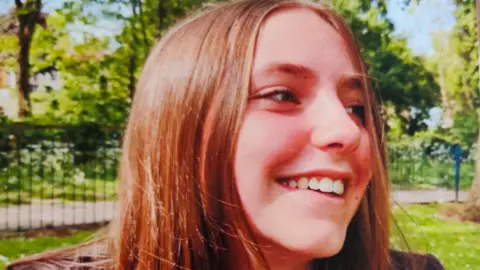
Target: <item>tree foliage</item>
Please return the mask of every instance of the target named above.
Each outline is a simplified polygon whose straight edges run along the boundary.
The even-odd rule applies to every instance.
[[[33,45],[30,59],[33,63],[32,73],[49,66],[54,66],[62,79],[62,89],[58,91],[49,91],[33,94],[34,102],[34,121],[74,123],[85,121],[120,124],[125,121],[130,101],[135,89],[136,79],[151,47],[174,22],[202,3],[215,1],[189,0],[85,0],[79,1],[65,1],[62,7],[49,13],[47,19],[48,27],[37,31],[32,40]],[[401,133],[411,134],[426,128],[423,120],[428,116],[426,111],[438,102],[438,85],[429,71],[425,68],[423,59],[417,57],[407,48],[405,40],[393,37],[393,26],[386,18],[387,7],[384,1],[358,0],[340,0],[332,2],[335,7],[347,20],[358,39],[376,87],[379,92],[389,116],[399,120],[397,127]],[[72,25],[79,25],[94,28],[105,22],[117,25],[120,31],[107,37],[95,35],[90,31],[76,33],[77,39],[73,38]],[[415,116],[410,113],[413,107],[417,112]],[[5,48],[16,46],[9,43]]]
[[[424,121],[428,116],[428,110],[438,103],[439,87],[432,73],[426,69],[424,59],[418,57],[407,47],[406,40],[393,36],[394,27],[391,22],[386,19],[387,7],[385,1],[374,1],[362,0],[350,1],[342,0],[334,3],[339,11],[347,20],[358,40],[375,86],[385,106],[385,112],[389,117],[398,119],[398,125],[394,125],[391,121],[387,128],[399,128],[401,134],[413,135],[415,132],[426,129]],[[411,109],[415,108],[416,114],[412,116]]]

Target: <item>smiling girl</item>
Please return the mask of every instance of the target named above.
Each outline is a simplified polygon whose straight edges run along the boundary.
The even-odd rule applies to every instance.
[[[341,18],[324,5],[292,0],[246,0],[223,4],[205,10],[173,27],[152,50],[138,84],[124,138],[119,184],[119,210],[105,237],[70,249],[56,251],[21,260],[11,265],[9,269],[60,269],[77,267],[83,269],[303,269],[443,269],[434,257],[389,251],[389,196],[382,125],[373,91],[353,36]]]

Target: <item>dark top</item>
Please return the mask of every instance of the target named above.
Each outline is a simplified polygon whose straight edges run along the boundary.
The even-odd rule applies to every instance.
[[[412,253],[403,252],[397,251],[390,251],[391,262],[389,270],[418,270],[416,269],[423,270],[444,270],[444,268],[438,259],[431,254],[423,255]]]
[[[424,255],[419,254],[396,251],[390,251],[391,262],[389,268],[385,270],[444,270],[444,268],[441,264],[437,258],[430,254]],[[58,264],[49,264],[49,263],[32,266],[31,262],[21,263],[14,263],[6,268],[8,270],[31,270],[56,269],[60,270],[65,268]],[[81,256],[76,258],[76,262],[84,263],[93,262],[92,258],[88,256]],[[92,267],[75,267],[70,269],[96,269]]]

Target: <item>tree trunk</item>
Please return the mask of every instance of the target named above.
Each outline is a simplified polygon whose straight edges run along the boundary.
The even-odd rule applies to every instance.
[[[479,111],[479,128],[478,133],[476,153],[475,162],[475,174],[472,186],[462,215],[462,219],[467,220],[480,222],[480,109]]]
[[[440,89],[441,98],[443,110],[443,128],[451,128],[453,125],[453,113],[451,103],[448,97],[446,86],[445,74],[445,70],[443,66],[445,64],[441,63],[438,68],[439,83]]]
[[[18,102],[19,107],[18,112],[19,117],[22,118],[31,115],[31,106],[30,95],[31,91],[30,78],[30,63],[29,59],[30,53],[30,49],[33,35],[35,30],[35,26],[39,18],[42,1],[40,0],[26,0],[24,4],[19,0],[15,0],[18,23],[19,26],[17,34],[19,47],[19,52],[17,58],[17,80]]]
[[[151,46],[149,41],[147,37],[145,20],[144,19],[144,14],[142,5],[143,5],[141,1],[140,0],[138,5],[139,9],[139,18],[141,25],[143,37],[143,41],[144,45],[148,48]],[[147,51],[149,51],[148,49]]]
[[[164,2],[163,0],[159,0],[157,6],[157,16],[158,22],[157,20],[156,38],[160,38],[162,35],[162,31],[164,27],[164,23],[166,15],[167,15],[167,11],[164,6]]]
[[[30,92],[31,92],[30,77],[29,70],[30,72],[30,66],[29,57],[30,53],[31,37],[27,36],[28,37],[19,37],[19,51],[17,59],[17,78],[18,100],[18,114],[20,118],[28,117],[31,113],[31,109]]]
[[[128,87],[131,100],[133,101],[133,99],[135,92],[136,79],[135,76],[136,62],[136,58],[132,50],[130,57],[129,55],[128,71],[129,81]]]
[[[135,74],[137,67],[137,47],[139,43],[139,40],[136,33],[136,27],[135,23],[138,19],[137,10],[138,4],[142,5],[136,0],[131,0],[131,4],[133,16],[131,20],[131,35],[132,33],[130,48],[130,53],[128,67],[129,84],[128,86],[130,94],[130,97],[132,101],[135,93],[136,83],[136,78]]]

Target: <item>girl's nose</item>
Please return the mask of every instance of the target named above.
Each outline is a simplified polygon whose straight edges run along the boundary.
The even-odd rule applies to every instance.
[[[313,146],[323,151],[330,152],[336,155],[340,155],[344,156],[349,154],[357,149],[360,143],[361,137],[361,130],[358,124],[353,120],[340,100],[335,96],[331,95],[322,99],[321,103],[311,112],[315,115],[311,116],[313,126],[311,134],[311,142]]]

